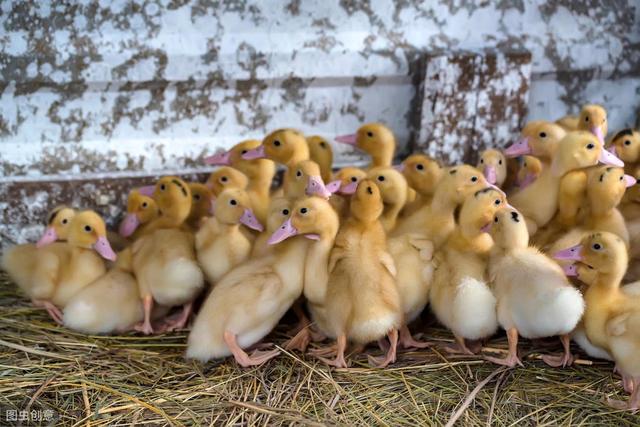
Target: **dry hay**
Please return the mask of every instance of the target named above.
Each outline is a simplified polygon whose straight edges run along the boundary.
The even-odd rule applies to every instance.
[[[0,425],[6,425],[6,410],[55,411],[61,425],[128,425],[132,424],[171,425],[235,424],[240,425],[268,424],[411,425],[445,425],[456,414],[459,425],[638,425],[638,416],[607,407],[604,398],[626,399],[618,377],[613,375],[611,363],[598,362],[581,364],[565,369],[551,369],[539,360],[539,351],[558,351],[560,346],[522,342],[524,367],[510,370],[485,362],[479,357],[447,356],[438,348],[400,354],[396,364],[384,370],[368,369],[365,356],[359,356],[350,370],[331,370],[309,357],[286,352],[261,368],[240,369],[232,359],[204,365],[183,359],[187,333],[148,337],[130,335],[114,337],[84,336],[54,325],[42,310],[33,309],[2,273],[0,284]],[[445,343],[450,341],[450,334],[431,324],[426,330],[428,335]],[[506,339],[502,334],[486,344],[490,348],[506,351]],[[281,327],[270,337],[279,345],[286,338]]]

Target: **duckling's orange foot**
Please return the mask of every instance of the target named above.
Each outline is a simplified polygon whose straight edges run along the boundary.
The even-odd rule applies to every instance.
[[[150,335],[154,333],[154,330],[150,322],[146,321],[145,322],[141,322],[133,326],[133,330],[142,333],[146,335]]]
[[[233,354],[238,364],[244,367],[256,366],[261,365],[272,359],[280,354],[280,350],[263,351],[259,350],[255,350],[251,355],[244,354],[244,356],[240,356]]]
[[[309,354],[315,357],[328,357],[335,356],[337,353],[337,345],[332,345],[309,350]]]
[[[514,368],[517,365],[524,367],[524,366],[518,356],[511,354],[504,358],[499,358],[488,356],[483,357],[488,361],[500,365],[506,366],[510,368]]]
[[[475,353],[470,350],[466,345],[462,339],[462,342],[456,342],[455,344],[451,344],[444,347],[444,351],[450,354],[456,354],[475,355]]]
[[[33,302],[34,306],[40,308],[44,308],[52,319],[59,325],[63,325],[63,313],[59,308],[49,301],[41,300],[34,300]]]
[[[285,343],[285,349],[290,351],[293,350],[297,350],[301,352],[305,352],[311,340],[311,334],[308,328],[303,328],[292,338]]]
[[[328,365],[337,368],[348,368],[348,365],[344,357],[344,355],[340,356],[338,356],[337,355],[335,359],[329,359],[324,357],[318,356],[316,356],[319,360]]]
[[[629,410],[634,412],[638,410],[638,405],[634,405],[630,402],[632,401],[626,402],[621,400],[606,398],[605,401],[606,405],[614,409],[619,410]]]
[[[574,358],[571,353],[564,353],[561,355],[543,355],[542,360],[548,365],[552,367],[562,367],[571,366],[574,360]]]
[[[432,343],[423,341],[416,340],[411,334],[408,328],[405,326],[400,329],[399,346],[405,349],[420,349],[427,348],[431,347]]]

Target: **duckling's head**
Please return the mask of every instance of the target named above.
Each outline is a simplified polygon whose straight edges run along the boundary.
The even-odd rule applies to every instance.
[[[267,216],[266,232],[270,235],[274,233],[290,216],[293,202],[292,200],[284,197],[276,197],[271,199]]]
[[[490,232],[496,246],[505,250],[519,248],[527,248],[529,240],[529,235],[525,219],[518,211],[511,207],[503,205],[494,215],[493,219],[484,230]]]
[[[369,171],[367,178],[375,182],[380,190],[381,196],[384,204],[397,206],[401,207],[405,205],[407,197],[407,181],[401,173],[392,167],[375,167]]]
[[[595,269],[600,276],[606,276],[614,280],[609,280],[610,284],[617,286],[622,277],[626,271],[628,262],[628,254],[626,245],[620,237],[612,233],[606,232],[597,232],[584,237],[579,245],[557,252],[553,257],[559,260],[569,260],[578,261],[590,268]]]
[[[328,239],[333,240],[337,233],[339,226],[339,220],[337,214],[330,204],[326,200],[316,197],[304,197],[299,199],[293,204],[291,216],[276,230],[269,240],[270,244],[278,243],[289,237],[297,235],[301,235],[313,240],[324,240]]]
[[[596,104],[590,104],[583,106],[579,116],[578,129],[588,131],[595,135],[602,144],[603,142],[608,130],[607,117],[607,113],[604,107]]]
[[[487,181],[493,185],[502,186],[507,176],[507,163],[505,157],[501,151],[494,149],[486,149],[481,155],[477,167],[480,171],[482,171]]]
[[[518,170],[516,183],[521,189],[525,188],[534,181],[538,177],[542,170],[542,162],[536,157],[527,155],[522,157],[522,162]]]
[[[333,151],[331,146],[325,138],[316,135],[314,136],[310,136],[306,138],[308,143],[310,154],[310,158],[316,162],[320,166],[322,173],[322,177],[327,183],[331,178],[331,169],[333,161]]]
[[[77,213],[72,220],[69,229],[68,240],[69,244],[78,247],[89,249],[93,249],[104,258],[113,261],[116,259],[116,255],[109,243],[106,236],[106,227],[104,221],[96,212],[87,210]]]
[[[353,167],[345,167],[337,172],[334,177],[335,179],[340,181],[340,185],[338,193],[345,195],[350,195],[354,194],[357,188],[359,182],[367,176],[367,173],[361,169]]]
[[[36,244],[36,247],[40,248],[56,241],[66,241],[68,237],[69,227],[72,220],[76,213],[75,209],[62,205],[53,209],[48,215],[47,226],[43,234]]]
[[[423,154],[415,154],[406,158],[398,168],[403,174],[406,179],[409,186],[415,190],[418,194],[429,197],[433,195],[436,187],[443,173],[443,169],[440,165],[437,160]]]
[[[129,193],[127,204],[127,212],[119,228],[119,234],[125,237],[131,236],[140,225],[148,223],[158,217],[159,213],[158,207],[155,201],[152,197],[141,194],[138,190],[134,190]]]
[[[239,170],[229,166],[224,166],[211,173],[206,183],[208,187],[215,196],[221,193],[224,189],[231,188],[245,189],[250,181],[247,176]]]
[[[261,145],[254,149],[250,150],[241,156],[247,160],[266,158],[287,166],[309,158],[309,148],[306,140],[304,136],[300,131],[293,129],[280,129],[271,133],[264,138]]]
[[[566,131],[562,127],[555,123],[546,121],[531,121],[526,124],[522,130],[521,135],[521,139],[516,143],[505,149],[504,154],[508,157],[515,157],[530,154],[540,158],[551,159],[554,154],[561,139],[566,135]]]
[[[189,221],[197,222],[202,218],[208,216],[213,215],[212,204],[214,197],[212,192],[206,184],[198,183],[188,183],[192,197],[191,209],[188,218]]]
[[[592,206],[596,208],[600,206],[604,208],[611,208],[617,206],[621,201],[626,189],[636,184],[636,180],[633,176],[625,174],[623,168],[608,166],[600,166],[589,171],[588,178],[587,193]]]
[[[585,131],[577,131],[569,133],[561,140],[554,158],[552,162],[552,171],[559,176],[569,171],[595,165],[599,162],[609,165],[616,166],[624,166],[624,163],[614,155],[606,150],[596,136],[589,132]]]
[[[244,159],[243,155],[261,146],[262,142],[258,140],[245,140],[233,146],[230,150],[219,153],[204,160],[209,164],[224,166],[231,166],[243,173],[250,179],[254,179],[265,178],[270,180],[275,173],[275,166],[274,162],[266,158]]]
[[[377,220],[383,212],[384,206],[380,190],[373,180],[366,178],[359,183],[355,193],[351,198],[350,205],[350,210],[351,216],[362,222],[372,222]]]
[[[312,196],[316,196],[324,198],[329,198],[333,192],[337,190],[340,182],[335,182],[325,185],[321,173],[320,168],[317,163],[311,160],[305,160],[297,163],[288,169],[288,179],[286,191],[286,196],[290,198],[297,198],[305,195]]]
[[[635,163],[640,159],[640,132],[634,130],[629,128],[621,131],[616,134],[611,141],[611,144],[609,148],[615,154],[624,162]]]
[[[459,223],[462,233],[469,237],[474,237],[487,231],[491,225],[496,211],[506,205],[506,199],[505,194],[493,187],[486,187],[471,194],[465,198],[459,213]]]
[[[191,209],[192,197],[190,189],[186,182],[175,176],[167,176],[162,178],[156,183],[153,195],[162,216],[170,218],[179,223],[181,223],[187,219]]]
[[[205,163],[210,165],[223,166],[231,166],[240,160],[242,160],[241,156],[250,150],[256,148],[261,145],[261,141],[257,140],[245,140],[235,145],[230,149],[226,151],[222,150],[211,156],[205,158]]]
[[[488,186],[488,183],[480,171],[469,165],[464,164],[446,168],[443,173],[443,176],[438,185],[437,191],[456,204],[461,204],[466,198],[469,195]]]
[[[355,134],[345,135],[336,137],[336,141],[354,146],[364,151],[372,157],[374,166],[390,166],[395,152],[396,144],[393,132],[387,127],[380,123],[369,123],[360,127]]]
[[[218,197],[215,202],[215,218],[222,224],[226,224],[230,225],[237,224],[242,224],[256,231],[263,231],[263,227],[257,219],[251,208],[251,201],[248,195],[244,190],[240,189],[229,188],[223,191]]]

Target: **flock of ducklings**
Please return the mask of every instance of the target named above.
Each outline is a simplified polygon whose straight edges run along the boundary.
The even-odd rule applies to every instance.
[[[506,331],[510,348],[504,358],[485,356],[488,361],[512,367],[521,364],[517,353],[518,338],[559,337],[565,352],[542,357],[549,366],[571,365],[570,340],[576,341],[590,356],[613,360],[631,397],[627,406],[637,408],[640,403],[640,284],[621,285],[631,258],[640,257],[640,199],[636,184],[640,163],[640,132],[624,129],[607,140],[606,110],[598,105],[585,105],[578,117],[565,117],[556,122],[534,121],[523,127],[521,140],[504,151],[484,150],[477,165],[444,166],[424,154],[413,154],[394,167],[395,138],[389,128],[377,123],[362,125],[355,134],[335,138],[369,153],[372,163],[366,168],[347,167],[332,174],[332,146],[320,136],[306,137],[294,129],[278,129],[261,140],[249,140],[205,159],[207,164],[220,166],[205,183],[187,183],[175,176],[162,177],[155,185],[132,190],[119,232],[119,254],[112,249],[103,220],[94,212],[62,207],[51,213],[46,231],[38,243],[21,245],[6,250],[1,264],[36,306],[44,308],[57,323],[85,333],[104,334],[135,330],[149,335],[187,327],[197,297],[204,296],[190,329],[186,357],[205,361],[232,355],[240,366],[260,365],[280,353],[262,341],[290,308],[300,320],[285,348],[305,352],[310,342],[335,341],[308,352],[333,367],[347,367],[346,349],[352,343],[354,354],[374,342],[384,351],[380,358],[368,357],[371,365],[382,367],[395,362],[397,348],[423,348],[434,344],[412,335],[409,326],[429,304],[437,319],[452,332],[455,341],[446,351],[476,354],[500,326]],[[277,164],[285,166],[282,189],[271,190]]]

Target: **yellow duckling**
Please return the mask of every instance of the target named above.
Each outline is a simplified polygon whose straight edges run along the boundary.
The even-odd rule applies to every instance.
[[[302,133],[294,129],[280,129],[272,132],[263,139],[262,144],[242,155],[243,160],[251,160],[265,158],[270,159],[289,168],[304,160],[309,160],[310,156],[309,147],[305,138]]]
[[[19,245],[7,249],[2,258],[2,268],[7,271],[14,282],[28,295],[35,306],[44,308],[56,323],[62,324],[63,316],[60,307],[65,307],[69,300],[83,288],[106,272],[105,264],[102,258],[113,261],[117,258],[107,239],[105,223],[99,215],[92,211],[83,211],[75,214],[68,228],[67,242],[55,242],[39,248],[32,244]]]
[[[517,354],[518,337],[537,338],[559,336],[564,348],[563,357],[544,356],[543,360],[552,366],[569,366],[573,360],[570,351],[570,335],[580,320],[584,311],[584,301],[580,292],[569,283],[562,268],[554,261],[535,248],[528,245],[529,238],[526,225],[521,215],[512,208],[503,208],[496,213],[490,231],[494,241],[490,259],[489,273],[497,303],[497,315],[500,326],[506,330],[509,343],[509,354],[504,358],[486,357],[492,362],[512,367],[517,364],[522,365]]]
[[[428,156],[421,154],[413,154],[405,159],[400,165],[396,167],[404,176],[410,188],[414,190],[417,195],[415,201],[409,201],[402,212],[403,217],[411,214],[422,207],[430,204],[432,200],[437,185],[443,173],[443,169],[436,160]]]
[[[542,162],[543,170],[549,166],[561,140],[566,136],[567,132],[560,126],[554,123],[545,121],[531,121],[526,124],[521,133],[521,138],[518,142],[503,150],[506,157],[516,157],[526,155],[532,155],[538,158]]]
[[[132,190],[129,194],[127,202],[127,212],[119,227],[119,234],[123,237],[127,238],[131,237],[135,240],[137,236],[136,232],[141,225],[144,225],[156,219],[159,215],[159,210],[155,201],[152,197],[141,194],[138,190]]]
[[[345,135],[339,136],[335,138],[336,141],[356,147],[367,153],[371,158],[371,162],[368,168],[379,167],[391,167],[396,147],[395,138],[392,131],[387,127],[380,123],[369,123],[360,127],[355,134]]]
[[[276,171],[275,163],[271,160],[265,158],[249,160],[243,159],[243,155],[260,146],[263,142],[256,140],[246,140],[237,144],[228,151],[219,153],[204,160],[209,164],[224,166],[231,166],[244,174],[249,180],[246,190],[252,201],[252,207],[259,221],[262,223],[266,222],[267,212],[269,208],[271,184]],[[230,175],[228,179],[232,179]]]
[[[195,236],[195,246],[198,260],[209,283],[213,285],[232,268],[248,259],[252,246],[252,241],[243,234],[239,227],[243,225],[259,232],[264,229],[257,219],[251,209],[251,202],[246,192],[239,189],[228,189],[220,193],[215,204],[215,218],[208,218]]]
[[[621,160],[625,162],[625,169],[626,173],[636,176],[638,165],[640,161],[640,132],[631,128],[627,128],[615,134],[610,142],[609,149],[612,153],[616,154]]]
[[[168,319],[167,330],[179,329],[185,326],[191,313],[193,300],[204,286],[204,276],[197,262],[194,247],[194,237],[190,232],[181,230],[190,212],[192,199],[189,187],[185,182],[174,176],[160,178],[155,187],[154,196],[162,215],[147,225],[144,235],[132,245],[133,261],[133,271],[138,281],[144,309],[144,322],[135,326],[138,331],[148,334],[155,332],[150,320],[154,302],[170,307],[183,305],[182,313],[175,319]]]
[[[596,104],[589,104],[582,107],[578,120],[578,130],[588,131],[597,137],[601,144],[604,145],[605,138],[608,132],[607,113],[604,107]]]
[[[640,298],[637,287],[632,285],[620,286],[628,264],[628,257],[625,243],[617,236],[603,231],[586,236],[579,245],[563,250],[555,255],[557,259],[578,261],[577,267],[573,270],[579,279],[588,285],[584,295],[586,308],[583,320],[584,330],[590,343],[611,355],[616,363],[616,367],[623,377],[625,388],[632,391],[627,407],[635,411],[640,405]]]
[[[477,341],[489,337],[494,334],[498,326],[496,315],[496,299],[488,285],[487,268],[489,253],[493,245],[493,240],[486,230],[493,220],[494,213],[505,204],[504,194],[493,188],[485,188],[468,196],[461,207],[459,218],[459,225],[449,237],[443,247],[436,255],[436,265],[429,298],[433,312],[441,323],[453,332],[456,344],[446,350],[450,352],[474,353],[467,347],[465,340]]]
[[[325,183],[331,181],[332,174],[333,154],[332,148],[327,140],[320,136],[311,136],[306,138],[309,147],[310,159],[317,163],[321,170],[321,176]]]
[[[341,227],[329,259],[329,278],[326,292],[325,305],[328,335],[337,338],[336,356],[334,360],[320,357],[325,363],[337,367],[348,367],[344,356],[348,339],[362,345],[388,336],[390,343],[387,353],[382,360],[370,359],[373,364],[383,367],[395,361],[398,336],[397,329],[402,325],[402,312],[400,299],[395,282],[396,269],[392,258],[387,250],[385,233],[379,218],[383,211],[383,204],[379,189],[372,180],[366,179],[360,182],[355,194],[351,198],[351,215]]]
[[[517,176],[515,184],[517,188],[521,190],[525,188],[535,181],[538,177],[542,171],[543,167],[542,162],[536,157],[530,155],[526,155],[522,157],[522,162],[521,166],[517,169]]]
[[[556,124],[560,126],[566,131],[568,132],[578,130],[579,118],[578,116],[572,115],[567,115],[555,121]]]
[[[346,167],[336,172],[334,179],[341,182],[338,190],[330,200],[331,204],[338,213],[340,218],[346,218],[349,214],[349,204],[350,196],[355,193],[358,183],[367,176],[367,173],[361,169],[353,167]]]
[[[215,198],[223,191],[226,189],[233,188],[245,190],[249,184],[249,179],[243,172],[233,167],[227,166],[223,166],[211,173],[207,180],[206,185],[210,190]]]
[[[212,215],[213,215],[213,201],[216,199],[213,193],[207,185],[200,183],[188,183],[191,193],[192,200],[190,213],[186,221],[187,225],[193,230],[198,230],[203,219]]]
[[[296,226],[292,215],[271,237],[268,243],[275,244],[285,240],[266,256],[252,259],[236,267],[222,278],[209,295],[195,321],[189,336],[186,357],[203,361],[233,355],[238,364],[245,366],[259,365],[278,355],[279,351],[254,351],[250,356],[243,350],[257,343],[270,332],[303,291],[306,263],[315,261],[307,254],[313,245],[334,238],[336,230],[328,230],[324,226],[327,222],[323,216],[337,216],[326,200],[316,197],[306,197],[297,201],[293,208]]]
[[[489,184],[495,185],[501,188],[503,185],[507,177],[507,161],[504,155],[501,151],[494,149],[487,149],[481,153],[477,166],[477,169],[481,171]]]
[[[76,211],[72,208],[62,205],[53,209],[48,215],[47,226],[43,234],[36,244],[37,249],[38,248],[45,246],[56,241],[66,241],[71,221],[75,215]]]
[[[369,172],[367,178],[375,182],[379,188],[382,197],[384,209],[382,214],[379,219],[386,233],[388,233],[395,228],[398,216],[405,205],[407,198],[407,192],[408,186],[405,178],[400,172],[391,167],[374,167]]]
[[[468,165],[461,165],[447,168],[443,171],[443,175],[438,184],[431,203],[417,210],[412,214],[400,220],[391,236],[398,236],[409,233],[419,233],[432,241],[436,249],[444,242],[455,227],[454,211],[465,199],[469,195],[487,186],[484,176],[475,168]]]
[[[284,194],[287,198],[296,199],[306,195],[311,196],[313,195],[327,199],[340,188],[340,181],[334,181],[326,185],[321,176],[321,170],[316,162],[309,160],[305,160],[289,167],[286,173],[286,177],[284,187]]]
[[[284,197],[273,197],[271,201],[267,218],[266,227],[265,231],[259,234],[254,242],[251,254],[251,258],[257,258],[269,254],[274,248],[273,246],[268,244],[268,240],[271,236],[290,216],[292,205],[292,200]]]
[[[605,150],[594,135],[583,131],[576,131],[568,134],[560,143],[550,167],[544,170],[536,181],[521,191],[516,193],[510,197],[510,202],[526,219],[530,235],[534,234],[539,228],[544,226],[551,220],[558,210],[558,198],[562,176],[574,170],[595,165],[599,162],[616,166],[623,166],[622,162],[612,154]]]

